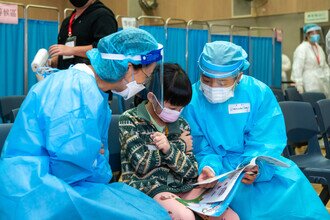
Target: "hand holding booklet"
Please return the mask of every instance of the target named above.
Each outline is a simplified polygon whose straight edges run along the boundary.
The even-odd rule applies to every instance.
[[[214,177],[194,184],[195,186],[214,182],[214,181],[218,181],[214,187],[205,191],[197,197],[191,200],[177,199],[180,202],[195,212],[210,216],[219,216],[226,210],[233,198],[244,175],[246,170],[253,167],[257,165],[256,162],[258,160],[266,162],[271,165],[275,166],[286,167],[291,166],[275,158],[267,156],[259,156],[251,159],[251,161],[247,164],[241,164],[234,170]]]

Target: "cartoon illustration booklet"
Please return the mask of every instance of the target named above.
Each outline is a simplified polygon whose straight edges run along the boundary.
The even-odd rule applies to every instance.
[[[214,187],[205,191],[197,197],[191,200],[186,200],[178,198],[177,200],[192,210],[199,213],[210,216],[219,216],[226,210],[233,198],[239,186],[247,168],[251,168],[256,165],[256,160],[264,161],[274,166],[288,167],[291,166],[275,158],[267,156],[259,156],[254,158],[247,164],[241,164],[234,170],[206,180],[193,184],[195,186],[203,184],[211,183],[215,181],[218,181]]]

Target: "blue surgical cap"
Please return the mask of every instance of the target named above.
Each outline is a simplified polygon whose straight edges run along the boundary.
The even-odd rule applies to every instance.
[[[306,35],[308,32],[314,31],[321,30],[321,27],[315,24],[306,24],[305,26],[304,24],[303,31]]]
[[[203,51],[200,56],[198,61],[199,67],[203,74],[209,77],[214,78],[221,78],[234,77],[238,75],[242,71],[247,69],[250,65],[247,59],[247,54],[243,48],[230,42],[224,41],[213,41],[215,42],[208,43],[204,46]]]
[[[123,78],[127,71],[129,62],[137,65],[142,63],[140,62],[135,62],[129,59],[118,60],[104,59],[101,56],[102,53],[111,54],[121,54],[127,56],[145,55],[158,48],[158,44],[154,37],[146,31],[136,28],[128,28],[117,32],[100,39],[97,48],[92,49],[87,52],[87,56],[90,60],[91,64],[98,75],[101,79],[110,82],[114,82],[118,81]]]

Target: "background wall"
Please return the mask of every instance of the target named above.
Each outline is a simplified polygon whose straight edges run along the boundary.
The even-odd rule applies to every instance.
[[[64,9],[63,4],[64,1],[63,0],[59,1],[53,0],[17,0],[5,1],[1,0],[1,3],[11,2],[20,3],[26,5],[30,4],[37,5],[41,5],[48,6],[57,7],[62,14]],[[33,19],[53,20],[57,20],[57,16],[56,11],[50,11],[42,9],[36,9],[33,8],[29,9],[29,17]],[[19,17],[24,17],[22,7],[18,7],[19,9]]]
[[[233,6],[233,2],[240,4],[246,4],[247,0],[186,0],[182,1],[176,0],[157,0],[158,7],[147,14],[163,17],[165,19],[169,17],[175,18],[179,18],[187,20],[218,20],[217,23],[238,25],[245,26],[255,26],[276,27],[283,30],[283,52],[288,55],[291,60],[295,48],[301,41],[301,29],[304,24],[304,12],[309,11],[326,10],[330,10],[330,0],[253,0],[251,4],[251,15],[240,17],[232,17]],[[137,17],[146,13],[140,8],[138,0],[102,0],[103,3],[113,10],[116,15],[129,16]],[[73,8],[68,0],[13,0],[1,2],[16,2],[26,4],[34,4],[58,7],[61,14],[61,21],[63,18],[63,10],[66,8]],[[57,16],[55,12],[37,9],[30,9],[29,17],[36,19],[56,20]],[[324,36],[330,25],[329,21],[328,23],[320,23],[319,25],[324,26]],[[19,15],[23,16],[21,8]]]

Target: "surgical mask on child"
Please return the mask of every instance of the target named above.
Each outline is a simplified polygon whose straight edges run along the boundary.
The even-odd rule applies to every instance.
[[[310,36],[310,41],[313,43],[318,43],[320,39],[320,35],[318,34],[314,34]]]
[[[180,111],[173,110],[166,107],[164,107],[161,112],[160,114],[157,114],[161,120],[167,123],[171,123],[177,121],[180,115],[182,110]]]
[[[234,91],[233,89],[235,85],[235,82],[232,86],[228,87],[211,87],[205,84],[201,81],[201,88],[200,88],[207,100],[212,103],[222,103],[226,101],[232,97],[234,97]]]
[[[112,93],[117,94],[123,97],[125,101],[126,100],[127,100],[135,95],[144,89],[145,89],[145,86],[142,84],[138,84],[135,80],[131,82],[130,82],[127,84],[126,85],[127,88],[120,92],[114,91],[116,90],[112,90],[111,89]]]
[[[173,110],[166,107],[161,107],[161,106],[157,99],[155,95],[153,93],[153,100],[152,105],[154,109],[155,112],[159,118],[163,121],[167,123],[171,123],[177,121],[181,113],[183,108],[179,111]],[[156,110],[155,103],[159,107],[161,108],[161,112],[158,114]]]

